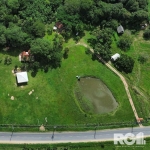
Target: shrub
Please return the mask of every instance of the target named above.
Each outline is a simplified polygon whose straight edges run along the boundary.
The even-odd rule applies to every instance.
[[[138,61],[142,64],[144,64],[147,60],[147,58],[143,56],[139,56],[138,59]]]
[[[4,62],[5,65],[10,65],[12,63],[12,59],[10,57],[6,56]]]
[[[146,30],[145,30],[144,34],[143,32],[143,37],[146,39],[150,39],[150,29]]]
[[[64,59],[68,58],[69,48],[67,46],[64,50],[64,54],[63,55]]]

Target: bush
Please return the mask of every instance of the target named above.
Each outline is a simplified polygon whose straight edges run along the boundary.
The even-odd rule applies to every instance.
[[[4,62],[5,65],[10,65],[12,63],[12,59],[10,57],[6,56]]]
[[[143,37],[146,39],[150,39],[150,29],[146,30],[145,30],[144,34],[143,32]]]
[[[64,59],[68,58],[69,48],[67,46],[64,50],[64,54],[63,55]]]
[[[147,58],[143,56],[139,56],[138,59],[138,61],[142,64],[144,64],[147,60]]]

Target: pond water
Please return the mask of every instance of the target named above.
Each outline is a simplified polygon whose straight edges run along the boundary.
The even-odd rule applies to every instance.
[[[89,107],[93,110],[90,110],[90,112],[98,114],[107,113],[112,111],[117,108],[118,104],[113,96],[111,92],[103,82],[99,79],[88,77],[84,78],[80,78],[80,81],[78,81],[79,89],[82,95],[82,99],[83,99],[82,103],[83,107],[88,103],[88,105],[92,105]],[[83,100],[87,99],[86,100],[86,101]]]

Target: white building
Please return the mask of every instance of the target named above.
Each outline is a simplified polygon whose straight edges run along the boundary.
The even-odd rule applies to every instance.
[[[19,72],[17,73],[16,74],[18,83],[21,83],[28,82],[28,77],[27,72]]]
[[[117,31],[119,35],[120,34],[124,33],[124,27],[123,29],[122,25],[121,25],[117,27]]]
[[[117,53],[115,54],[112,56],[111,55],[111,60],[114,61],[116,61],[119,57],[120,59],[120,54]]]

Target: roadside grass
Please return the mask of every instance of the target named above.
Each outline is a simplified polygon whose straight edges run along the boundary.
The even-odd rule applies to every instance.
[[[11,72],[15,65],[21,64],[18,60],[18,56],[11,56],[12,60],[12,64],[8,66],[5,66],[2,61],[0,64],[0,78],[1,76],[0,85],[1,85],[0,92],[0,104],[4,107],[0,107],[0,124],[38,124],[36,125],[46,124],[45,117],[47,117],[47,124],[52,125],[78,124],[95,123],[105,123],[118,122],[131,121],[134,116],[130,105],[123,85],[120,79],[112,72],[105,66],[96,60],[94,62],[91,58],[91,55],[86,55],[84,46],[75,46],[70,48],[69,55],[68,59],[63,59],[61,67],[56,69],[52,69],[45,73],[43,71],[39,70],[36,76],[32,78],[31,72],[28,72],[29,81],[27,85],[22,88],[15,85],[16,81],[15,77]],[[77,82],[76,75],[84,76],[87,75],[92,75],[97,77],[101,79],[108,87],[112,92],[114,96],[119,104],[119,107],[115,111],[108,114],[100,115],[89,115],[88,112],[82,112],[79,107],[77,99],[75,97],[74,92],[75,86]],[[34,92],[30,95],[27,94],[34,88]],[[4,59],[4,54],[0,53],[0,58]],[[14,96],[16,100],[10,100],[10,96]]]
[[[67,143],[49,144],[1,144],[0,146],[0,150],[31,150],[29,149],[36,150],[45,150],[47,149],[52,150],[56,149],[54,150],[132,150],[130,149],[137,150],[149,150],[150,144],[150,138],[146,138],[143,140],[146,140],[146,144],[144,145],[135,145],[137,144],[129,145],[119,145],[121,144],[114,145],[114,142],[112,141],[95,142],[81,143]]]

